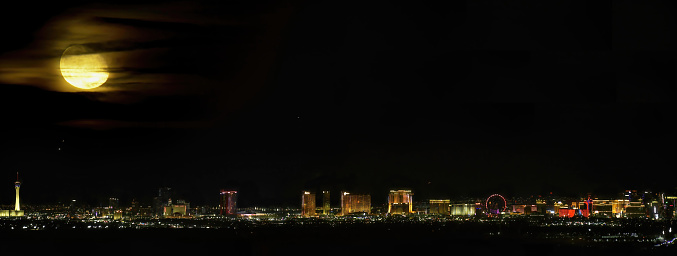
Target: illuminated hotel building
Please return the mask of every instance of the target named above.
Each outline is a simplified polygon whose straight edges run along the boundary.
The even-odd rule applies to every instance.
[[[470,216],[475,215],[476,211],[476,205],[474,204],[451,204],[450,207],[450,215],[455,216]]]
[[[308,191],[304,191],[302,197],[302,213],[301,215],[305,217],[315,216],[316,214],[316,198],[315,193],[312,193]]]
[[[219,211],[220,215],[235,215],[237,212],[237,191],[220,190],[220,198]]]
[[[558,211],[559,217],[563,217],[570,218],[575,216],[576,210],[578,210],[576,206],[576,202],[571,202],[571,206],[570,206],[566,204],[559,204]]]
[[[613,205],[614,205],[612,200],[604,200],[594,199],[592,205],[592,210],[591,214],[595,216],[608,217],[612,217],[614,216],[613,211]]]
[[[322,191],[323,197],[323,204],[322,211],[323,215],[328,215],[330,212],[330,191]]]
[[[450,200],[446,199],[447,200],[437,200],[431,199],[430,201],[429,199],[430,214],[450,215]]]
[[[612,215],[617,218],[626,217],[626,208],[629,203],[629,200],[625,199],[617,199],[619,200],[614,200],[610,203],[612,203]]]
[[[546,214],[547,212],[547,205],[546,200],[542,199],[537,199],[536,202],[537,212],[540,214]]]
[[[188,210],[188,206],[185,204],[178,204],[174,205],[170,204],[170,205],[164,207],[164,217],[185,217],[187,214]]]
[[[164,214],[164,207],[169,205],[169,202],[172,196],[173,192],[171,188],[167,187],[163,187],[159,189],[158,196],[153,198],[153,208],[155,215],[159,216],[163,216]]]
[[[646,217],[645,206],[640,202],[633,202],[631,201],[626,207],[625,212],[625,216],[628,218],[642,218]]]
[[[413,194],[411,190],[390,190],[388,201],[388,214],[409,214],[413,212]]]
[[[341,215],[345,216],[354,213],[362,213],[371,214],[371,196],[368,194],[351,194],[347,192],[343,191],[341,194]]]

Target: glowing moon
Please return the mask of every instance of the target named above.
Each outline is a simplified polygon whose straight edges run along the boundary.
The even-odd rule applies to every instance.
[[[62,75],[66,81],[77,88],[86,89],[92,89],[98,87],[107,81],[109,74],[107,71],[107,65],[104,59],[100,54],[94,53],[88,48],[82,45],[74,45],[67,48],[63,53],[60,60],[60,68]]]

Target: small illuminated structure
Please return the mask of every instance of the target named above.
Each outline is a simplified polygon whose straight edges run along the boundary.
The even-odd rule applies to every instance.
[[[316,211],[316,205],[315,201],[316,201],[315,193],[310,192],[308,191],[304,191],[302,197],[302,211],[301,215],[305,217],[315,216],[316,214],[315,209]]]
[[[413,212],[413,194],[411,190],[399,189],[401,190],[390,190],[388,201],[388,214],[409,214]]]
[[[341,196],[341,215],[344,216],[356,213],[362,213],[371,214],[371,196],[368,194],[351,194],[348,192],[342,191]]]
[[[115,220],[119,220],[123,218],[123,211],[121,210],[115,210],[113,215],[113,219]]]

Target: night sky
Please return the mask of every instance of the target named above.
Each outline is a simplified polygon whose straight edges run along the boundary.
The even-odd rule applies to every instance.
[[[133,197],[148,205],[160,186],[169,186],[193,205],[216,204],[220,188],[240,190],[240,206],[269,205],[300,205],[301,189],[331,190],[336,200],[341,189],[372,194],[373,204],[385,203],[389,188],[412,188],[417,200],[471,196],[484,197],[497,192],[509,197],[553,193],[576,196],[588,193],[609,197],[626,189],[651,189],[673,192],[677,186],[674,161],[677,117],[675,102],[675,33],[674,4],[666,0],[638,5],[625,1],[603,4],[531,1],[375,1],[291,1],[90,2],[42,3],[38,11],[33,1],[2,5],[9,14],[2,17],[3,36],[0,45],[0,94],[2,145],[0,159],[0,204],[12,204],[15,173],[20,172],[23,203],[32,204],[64,202],[75,199],[93,204],[107,204],[106,197],[119,197],[125,206]],[[101,53],[110,67],[110,79],[98,89],[82,90],[68,85],[57,68],[62,51],[71,44],[83,44]]]

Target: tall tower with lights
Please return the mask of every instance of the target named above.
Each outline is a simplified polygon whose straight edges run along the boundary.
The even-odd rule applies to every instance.
[[[16,199],[15,204],[15,208],[14,210],[18,212],[20,211],[20,201],[19,194],[21,183],[19,180],[18,175],[18,171],[17,174],[17,180],[15,183]]]

